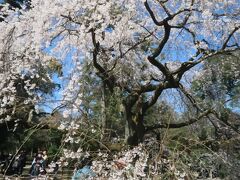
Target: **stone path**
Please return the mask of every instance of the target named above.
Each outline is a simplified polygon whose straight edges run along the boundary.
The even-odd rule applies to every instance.
[[[24,168],[23,174],[20,176],[6,176],[5,179],[1,173],[0,176],[0,180],[71,180],[72,174],[73,174],[73,170],[72,169],[64,168],[63,169],[58,171],[57,174],[48,174],[44,176],[32,177],[28,174],[29,170],[31,166],[32,165],[26,165]]]

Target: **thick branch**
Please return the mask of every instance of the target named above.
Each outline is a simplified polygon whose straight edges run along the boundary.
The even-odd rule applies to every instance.
[[[186,62],[182,63],[182,64],[177,70],[173,72],[173,74],[177,74],[177,78],[179,82],[180,81],[184,73],[186,72],[198,64],[209,58],[219,54],[230,53],[233,51],[237,50],[237,47],[236,49],[230,50],[222,50],[211,52],[207,52],[206,50],[205,55],[202,56],[202,57],[195,61],[193,61],[193,58],[190,58],[190,60]],[[200,55],[200,51],[199,53],[198,51],[196,55]]]
[[[163,26],[165,22],[164,20],[162,21],[158,21],[155,16],[148,3],[147,0],[144,2],[145,7],[150,15],[154,23],[158,26]]]
[[[99,44],[100,43],[96,42],[96,37],[94,31],[94,30],[91,31],[93,46],[94,44],[93,59],[94,67],[97,68],[98,71],[103,74],[105,73],[105,69],[97,62],[97,57],[99,50]]]
[[[151,57],[152,58],[154,59],[159,56],[168,40],[170,35],[171,28],[167,22],[166,23],[165,21],[164,26],[165,33],[163,38],[159,45]]]
[[[143,85],[139,88],[141,89],[136,92],[140,93],[151,92],[157,89],[159,85],[155,84],[149,84],[151,83],[144,85]]]
[[[164,28],[165,32],[164,37],[160,43],[158,47],[155,51],[152,56],[148,56],[148,58],[149,62],[155,66],[166,76],[168,76],[169,72],[168,70],[163,64],[156,60],[157,57],[159,56],[168,40],[170,35],[170,31],[171,29],[167,22],[165,23],[164,24]]]
[[[147,1],[146,0],[144,4],[154,23],[158,26],[164,26],[164,32],[165,30],[164,36],[162,40],[157,48],[152,55],[153,56],[148,56],[148,58],[149,62],[155,66],[156,66],[166,77],[169,73],[165,66],[156,60],[157,57],[159,56],[168,40],[170,35],[171,28],[168,23],[167,20],[164,20],[160,22],[156,20],[156,18]]]
[[[99,71],[102,77],[104,82],[106,82],[107,85],[110,91],[112,92],[114,87],[114,82],[110,80],[114,79],[110,77],[106,71],[97,61],[97,56],[99,52],[100,47],[99,42],[96,41],[96,36],[94,31],[93,29],[89,32],[91,32],[93,45],[94,45],[93,56],[93,64],[95,68]]]
[[[142,109],[143,113],[147,111],[147,109],[148,109],[154,105],[157,101],[160,95],[162,94],[163,90],[168,88],[170,87],[166,82],[164,83],[159,84],[156,90],[155,90],[153,95],[150,100],[146,102],[143,104],[143,108]]]
[[[161,63],[155,59],[150,56],[149,55],[148,60],[151,64],[155,66],[166,76],[169,74],[168,68],[167,70],[166,67]]]
[[[157,124],[152,126],[146,127],[146,131],[145,129],[146,132],[151,131],[155,129],[164,128],[179,128],[183,127],[188,126],[198,121],[204,117],[205,117],[212,113],[212,110],[208,110],[206,111],[205,111],[202,113],[196,118],[192,118],[185,122],[179,123],[171,123]]]

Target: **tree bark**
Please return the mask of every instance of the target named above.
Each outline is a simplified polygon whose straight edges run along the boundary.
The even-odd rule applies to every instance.
[[[129,106],[128,104],[125,104],[125,121],[127,122],[125,128],[125,138],[128,145],[132,145],[133,146],[138,145],[141,141],[142,143],[145,132],[145,128],[143,122],[144,115],[143,115],[140,113],[136,113],[136,114],[132,112],[133,106]],[[126,129],[128,129],[127,132],[129,134],[126,134]]]
[[[101,116],[102,114],[101,121],[101,140],[104,140],[106,137],[107,120],[106,111],[106,86],[104,82],[102,83],[101,92]]]
[[[127,143],[129,136],[130,138],[131,131],[130,133],[131,130],[128,122],[127,117],[126,109],[124,107],[123,114],[123,119],[121,119],[125,122],[125,126],[124,139],[125,143]]]

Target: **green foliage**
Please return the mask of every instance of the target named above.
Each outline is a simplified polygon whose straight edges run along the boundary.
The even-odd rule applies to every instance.
[[[85,63],[87,64],[83,64],[82,75],[83,73],[83,78],[81,82],[80,81],[81,85],[82,93],[84,98],[82,104],[82,108],[84,112],[88,115],[89,120],[91,120],[91,122],[99,124],[100,127],[101,125],[101,119],[103,115],[102,107],[102,103],[103,103],[105,104],[104,111],[107,121],[107,129],[109,129],[110,130],[110,134],[122,134],[123,136],[123,129],[125,128],[119,128],[120,126],[123,127],[124,125],[123,118],[122,120],[123,114],[122,99],[121,95],[120,90],[116,88],[114,92],[115,93],[110,93],[108,89],[103,84],[101,79],[94,75],[93,69],[92,68],[92,64]],[[112,130],[113,129],[117,130],[114,133]],[[104,103],[103,101],[103,95],[104,97]]]
[[[124,134],[124,125],[125,123],[123,119],[123,115],[124,111],[122,103],[122,97],[119,91],[116,89],[114,93],[108,96],[107,101],[106,112],[108,123],[109,124],[108,127],[113,130],[115,130],[115,137],[117,133],[118,136],[119,135],[123,136]]]
[[[208,59],[204,64],[202,74],[193,82],[192,86],[192,90],[197,97],[201,99],[210,104],[218,102],[222,103],[229,102],[228,105],[231,105],[232,108],[239,107],[239,103],[240,97],[239,98],[240,90],[240,76],[239,65],[240,67],[239,50],[231,54],[225,54],[214,56]]]
[[[40,149],[41,150],[47,150],[49,156],[54,156],[58,151],[61,144],[61,142],[63,134],[62,132],[56,129],[41,129],[33,133],[32,135],[23,147],[23,149],[27,150],[29,152],[31,151],[36,152]],[[30,134],[32,130],[31,130],[24,133],[22,138],[25,137],[26,137]]]
[[[162,123],[173,123],[176,118],[176,113],[172,107],[167,104],[167,102],[161,101],[159,102],[157,102],[154,106],[154,108],[149,109],[146,114],[146,118],[147,125],[153,125],[157,123],[155,122]]]

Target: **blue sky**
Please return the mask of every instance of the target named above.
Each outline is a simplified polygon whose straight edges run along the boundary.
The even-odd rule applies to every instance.
[[[164,48],[168,50],[164,50],[163,52],[164,54],[168,54],[168,56],[171,56],[166,59],[170,59],[177,60],[181,62],[186,61],[189,57],[188,58],[190,52],[191,55],[191,53],[194,54],[194,49],[188,49],[188,53],[184,52],[178,53],[180,52],[172,48],[173,52],[169,53],[168,48]],[[71,70],[73,65],[71,61],[74,49],[73,49],[72,53],[71,50],[64,61],[65,62],[63,65],[63,72],[64,76],[68,76],[70,71]],[[62,99],[61,93],[62,89],[59,91],[61,92],[57,91],[50,97],[49,98],[50,101],[54,101],[55,100],[60,103],[58,100]],[[175,104],[174,101],[174,97],[178,96],[176,92],[173,92],[172,95],[168,96],[167,101],[171,104]],[[54,75],[53,80],[55,82],[62,85],[60,86],[62,87],[66,85],[66,82],[61,81],[56,75]],[[48,48],[43,50],[48,54],[51,54],[51,51],[51,50],[56,44],[59,40],[59,38],[57,38],[55,42]],[[47,103],[45,107],[44,105],[44,109],[51,112],[52,108],[53,109],[55,108],[52,106],[56,106],[58,103],[52,105]],[[178,38],[180,38],[180,40],[184,40],[186,38],[191,38],[191,36],[190,35],[186,33],[182,33]],[[53,54],[52,55],[56,57],[59,55],[55,54]],[[3,0],[0,0],[0,3],[3,3]],[[176,110],[180,110],[179,108]],[[184,48],[184,45],[183,47],[180,48]]]

